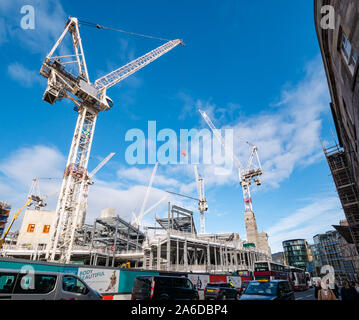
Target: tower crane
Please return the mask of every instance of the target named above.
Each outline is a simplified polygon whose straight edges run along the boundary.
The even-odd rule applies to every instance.
[[[48,79],[47,86],[42,100],[52,104],[65,98],[75,102],[75,110],[78,114],[77,121],[64,173],[56,209],[56,220],[46,254],[46,259],[54,261],[57,253],[61,262],[69,263],[70,261],[76,226],[81,214],[82,202],[88,180],[87,168],[98,114],[103,111],[109,111],[113,106],[113,102],[106,94],[108,89],[157,59],[183,42],[179,39],[170,41],[144,55],[98,79],[93,84],[90,80],[79,30],[79,22],[77,18],[71,16],[65,24],[65,28],[59,39],[46,57],[40,71],[41,75]],[[70,35],[73,47],[73,54],[61,55],[56,55],[55,52],[63,41],[66,35]],[[70,72],[68,66],[75,66],[76,70]]]
[[[97,165],[97,167],[88,174],[86,183],[85,188],[81,202],[81,210],[78,222],[77,223],[77,227],[79,228],[83,225],[86,215],[88,202],[88,190],[89,186],[94,184],[92,179],[97,172],[115,155],[115,153],[111,153]],[[58,189],[46,195],[42,195],[40,189],[39,180],[48,179],[55,179],[53,178],[34,178],[31,185],[28,197],[36,195],[41,200],[35,203],[34,206],[36,210],[40,210],[40,208],[47,206],[46,200],[54,195],[59,194],[60,190]]]
[[[132,212],[133,217],[132,224],[139,229],[141,226],[143,217],[150,212],[168,198],[168,196],[167,195],[163,197],[153,205],[149,208],[146,211],[145,209],[152,187],[153,181],[155,177],[159,163],[157,162],[156,162],[150,178],[149,184],[146,190],[145,196],[141,206],[141,208],[138,216],[136,216],[135,212]]]
[[[204,178],[199,176],[198,171],[197,165],[193,165],[196,180],[198,195],[199,199],[198,203],[200,215],[200,225],[201,233],[204,234],[205,232],[205,218],[204,214],[208,209],[207,201],[204,194]]]
[[[230,154],[234,162],[238,168],[238,175],[240,184],[242,188],[243,193],[243,197],[245,209],[245,215],[249,213],[252,217],[255,230],[257,230],[255,219],[253,212],[251,196],[250,191],[250,186],[253,180],[259,187],[261,185],[260,176],[263,174],[256,146],[248,142],[247,142],[252,148],[250,156],[246,167],[243,166],[239,160],[234,154],[232,150],[226,145],[218,129],[214,125],[208,115],[203,110],[199,110],[199,111],[203,118],[211,129],[213,133],[226,151]],[[246,222],[247,236],[249,232],[248,225]],[[255,159],[257,163],[254,162]]]

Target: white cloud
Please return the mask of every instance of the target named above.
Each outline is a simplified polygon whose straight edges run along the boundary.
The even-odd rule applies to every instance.
[[[53,46],[61,34],[62,33],[67,16],[59,0],[50,0],[46,1],[40,0],[29,0],[25,3],[21,0],[1,0],[0,13],[4,20],[6,27],[6,33],[7,40],[18,43],[20,46],[25,47],[31,52],[36,53],[46,54],[49,49]],[[35,29],[23,30],[20,26],[21,18],[24,17],[20,14],[20,10],[24,4],[33,6],[35,11]]]
[[[33,147],[21,148],[14,152],[7,158],[0,162],[0,171],[9,179],[15,183],[25,184],[29,184],[34,177],[61,177],[63,172],[65,162],[65,158],[56,148],[39,145]]]
[[[61,180],[66,161],[65,156],[60,153],[56,148],[39,145],[34,147],[22,148],[17,150],[4,159],[0,160],[0,188],[1,200],[5,200],[12,204],[13,211],[22,206],[26,200],[33,178],[37,177],[42,178],[54,178],[52,179],[40,179],[40,190],[42,195],[48,195],[60,189]],[[95,218],[99,217],[102,209],[107,208],[114,208],[117,214],[126,219],[131,220],[132,218],[131,212],[135,211],[138,216],[146,192],[149,178],[152,170],[150,170],[148,178],[144,177],[143,181],[133,181],[138,183],[130,186],[124,184],[119,181],[108,181],[95,180],[95,184],[89,188],[88,206],[88,210],[86,218],[86,223],[92,224]],[[146,210],[168,194],[170,200],[171,196],[164,191],[153,187],[151,190],[148,201],[144,209]],[[153,216],[155,212],[161,214],[166,211],[166,200],[146,216],[147,221],[153,220]],[[47,209],[51,210],[55,210],[58,194],[54,194],[52,197],[47,199],[48,204]],[[14,225],[14,230],[19,229],[22,219],[22,215]],[[139,182],[144,185],[138,185]],[[164,177],[161,178],[164,182]]]
[[[297,210],[292,214],[278,221],[268,229],[265,231],[268,233],[270,245],[273,252],[282,251],[282,241],[293,239],[307,239],[307,241],[312,242],[312,239],[315,234],[324,232],[329,230],[332,224],[337,224],[339,220],[344,219],[344,214],[341,208],[339,200],[337,197],[326,197],[318,196],[318,199],[304,207]]]
[[[8,66],[8,72],[12,79],[17,81],[22,85],[26,87],[31,87],[33,84],[42,82],[42,78],[40,77],[39,73],[33,70],[30,70],[25,67],[21,64],[16,62],[17,63],[13,63]]]
[[[151,175],[153,171],[153,168],[149,168],[141,169],[134,167],[128,168],[123,168],[117,171],[117,175],[120,179],[124,179],[144,185],[148,185]],[[162,186],[162,187],[171,186],[176,186],[180,183],[175,179],[167,177],[169,176],[160,175],[157,171],[154,178],[153,185]],[[159,169],[156,170],[159,171]]]
[[[242,116],[233,120],[233,115],[241,111],[239,105],[235,104],[230,108],[217,107],[213,102],[194,99],[186,95],[181,96],[184,102],[183,115],[199,115],[198,108],[204,109],[218,129],[233,129],[235,138],[234,145],[234,152],[244,166],[246,164],[251,150],[245,141],[249,141],[257,145],[259,155],[263,169],[263,175],[262,179],[264,187],[278,188],[281,182],[289,178],[293,171],[300,166],[307,166],[321,159],[322,150],[318,139],[322,126],[321,117],[329,112],[329,98],[325,76],[322,65],[321,59],[317,57],[305,67],[306,74],[303,80],[293,86],[282,91],[280,102],[272,106],[270,112],[265,112],[247,117]],[[231,184],[236,180],[234,173],[228,177],[214,175],[214,166],[207,166],[205,170],[208,185],[214,184],[218,185]],[[204,127],[209,128],[206,124],[202,122]]]

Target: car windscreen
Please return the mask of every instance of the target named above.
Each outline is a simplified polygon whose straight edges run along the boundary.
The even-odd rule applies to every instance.
[[[277,291],[277,284],[272,282],[253,282],[249,284],[245,292],[245,294],[252,295],[266,295],[275,296]]]

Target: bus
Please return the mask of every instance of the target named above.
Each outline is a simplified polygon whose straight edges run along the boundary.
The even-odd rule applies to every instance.
[[[290,280],[289,276],[290,272],[289,267],[281,264],[272,262],[264,261],[259,261],[254,263],[254,279],[257,280]]]
[[[290,266],[290,279],[292,286],[295,291],[300,291],[307,290],[308,288],[308,286],[306,274],[305,270],[296,267]]]
[[[240,276],[243,282],[244,281],[248,281],[253,280],[253,272],[248,270],[237,270],[230,274],[231,275]]]

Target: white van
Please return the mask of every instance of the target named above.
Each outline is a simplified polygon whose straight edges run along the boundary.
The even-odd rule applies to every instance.
[[[102,295],[89,287],[86,283],[74,274],[70,274],[55,272],[36,271],[32,274],[25,271],[6,269],[0,269],[0,300],[102,300]]]

